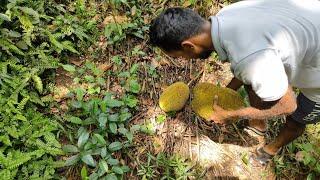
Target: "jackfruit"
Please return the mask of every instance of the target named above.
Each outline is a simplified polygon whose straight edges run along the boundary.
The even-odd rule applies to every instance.
[[[174,111],[178,111],[182,109],[185,105],[189,97],[190,91],[188,85],[183,82],[177,82],[173,84],[166,88],[160,96],[159,103],[161,109],[166,112]]]
[[[209,120],[212,115],[214,112],[213,107],[214,103],[214,99],[217,94],[217,98],[218,96],[217,105],[218,105],[224,109],[229,110],[234,110],[239,109],[245,106],[245,104],[243,98],[235,91],[231,89],[222,87],[219,87],[213,84],[209,83],[199,83],[194,87],[193,92],[193,99],[191,103],[191,106],[194,112],[195,112],[201,117],[207,120]]]

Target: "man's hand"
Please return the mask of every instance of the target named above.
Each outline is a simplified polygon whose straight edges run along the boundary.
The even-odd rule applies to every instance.
[[[211,120],[218,124],[227,124],[227,120],[231,117],[231,112],[224,109],[217,105],[218,101],[218,97],[216,96],[215,95],[213,108],[214,112],[210,119]]]
[[[214,105],[214,113],[210,119],[216,123],[224,124],[228,123],[227,119],[237,119],[241,118],[250,119],[259,119],[263,120],[282,115],[286,115],[290,114],[295,111],[297,107],[296,100],[294,94],[294,93],[291,87],[288,87],[288,89],[285,95],[277,101],[274,105],[267,109],[259,109],[252,107],[248,107],[237,110],[229,111],[225,110],[217,105],[217,99],[215,96]]]

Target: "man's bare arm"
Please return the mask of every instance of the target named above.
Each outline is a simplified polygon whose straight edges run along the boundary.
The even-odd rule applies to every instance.
[[[261,110],[256,108],[250,107],[238,110],[228,112],[231,114],[227,115],[231,118],[237,118],[258,119],[268,119],[277,116],[290,114],[295,111],[297,107],[296,100],[294,93],[291,87],[289,87],[285,95],[280,99],[272,106],[270,108]]]

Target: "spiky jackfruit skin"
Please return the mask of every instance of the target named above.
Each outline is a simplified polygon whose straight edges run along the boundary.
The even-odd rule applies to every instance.
[[[188,85],[183,82],[177,82],[173,84],[166,88],[160,96],[159,103],[161,109],[166,112],[174,111],[178,111],[182,109],[185,105],[189,97],[190,91]]]
[[[214,99],[216,94],[218,96],[218,100],[217,105],[218,105],[224,109],[229,110],[234,110],[239,109],[245,106],[245,104],[243,98],[235,91],[231,89],[222,87],[219,87],[213,84],[209,83],[199,83],[194,87],[193,92],[193,99],[191,103],[191,106],[194,112],[195,112],[204,119],[209,120],[213,113],[214,113],[213,109]]]

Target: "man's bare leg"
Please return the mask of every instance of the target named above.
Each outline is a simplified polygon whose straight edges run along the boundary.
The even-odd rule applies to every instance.
[[[289,116],[287,117],[286,118],[286,122],[282,128],[281,129],[279,134],[272,142],[267,145],[266,145],[263,147],[264,151],[271,155],[275,155],[279,150],[282,147],[288,144],[294,140],[298,137],[302,135],[305,129],[306,125],[299,123],[295,121]]]

